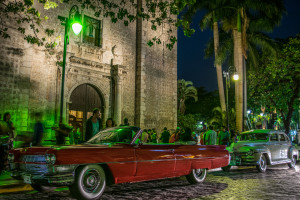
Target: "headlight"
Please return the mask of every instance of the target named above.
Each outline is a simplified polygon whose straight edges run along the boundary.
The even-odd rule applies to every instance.
[[[254,150],[252,149],[251,149],[246,153],[250,156],[252,156],[254,154]]]
[[[11,163],[14,162],[14,154],[13,153],[9,153],[7,159],[9,160],[7,161]]]
[[[55,164],[56,160],[56,156],[53,154],[46,154],[46,162],[49,164],[53,164],[51,165]]]

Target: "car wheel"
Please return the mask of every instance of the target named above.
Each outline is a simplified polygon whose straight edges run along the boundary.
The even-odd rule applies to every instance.
[[[91,200],[99,199],[103,193],[105,189],[106,185],[106,178],[105,173],[102,167],[98,165],[87,165],[82,168],[82,169],[75,173],[75,182],[69,187],[71,195],[78,199]]]
[[[295,168],[296,162],[297,157],[295,156],[294,155],[291,159],[291,163],[288,163],[289,168]]]
[[[191,184],[195,184],[200,183],[204,181],[206,177],[207,171],[206,169],[193,169],[190,174],[186,175],[186,177],[187,181]]]
[[[225,172],[229,172],[231,168],[231,165],[227,165],[229,166],[221,167],[221,169]]]
[[[48,186],[43,186],[39,184],[31,184],[31,187],[35,190],[39,192],[49,192],[53,191],[56,187]]]
[[[258,165],[256,165],[257,170],[260,172],[265,172],[267,168],[267,160],[265,155],[261,155],[259,161]]]

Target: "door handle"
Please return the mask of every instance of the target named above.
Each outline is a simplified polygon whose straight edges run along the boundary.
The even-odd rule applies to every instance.
[[[174,153],[174,149],[169,149],[169,153],[170,152]]]

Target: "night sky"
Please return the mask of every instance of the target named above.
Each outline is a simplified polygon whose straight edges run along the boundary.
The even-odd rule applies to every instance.
[[[191,37],[186,37],[181,29],[178,30],[178,79],[184,79],[188,81],[192,81],[196,87],[203,86],[209,91],[218,90],[216,72],[213,62],[214,62],[213,58],[205,59],[204,56],[204,50],[209,39],[213,37],[213,32],[209,29],[207,29],[202,32],[199,28],[198,23],[200,19],[204,12],[198,14],[194,19],[195,22],[193,26],[196,31]],[[269,35],[274,38],[286,38],[290,36],[294,36],[298,33],[300,33],[300,0],[285,0],[285,4],[287,12],[287,14],[283,16],[280,26],[276,27]]]

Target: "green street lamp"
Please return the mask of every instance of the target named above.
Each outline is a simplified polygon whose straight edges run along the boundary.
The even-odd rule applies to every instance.
[[[77,35],[81,32],[82,28],[81,21],[81,15],[80,15],[78,6],[74,5],[70,10],[69,14],[69,18],[58,16],[58,19],[62,22],[61,25],[65,26],[64,43],[63,60],[62,73],[61,92],[60,111],[60,118],[59,122],[62,123],[63,114],[64,96],[64,89],[65,75],[66,55],[67,46],[69,42],[69,30],[71,26],[75,35]]]

